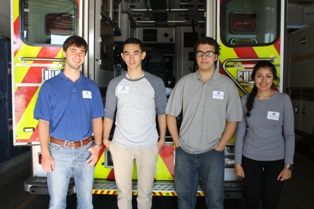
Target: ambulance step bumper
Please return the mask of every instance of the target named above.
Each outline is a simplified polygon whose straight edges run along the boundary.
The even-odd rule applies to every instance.
[[[94,184],[93,194],[98,195],[117,195],[118,191],[116,185],[114,181],[104,180],[96,180],[95,179]],[[241,181],[227,181],[229,182],[224,182],[224,198],[227,199],[238,199],[243,197],[243,182]],[[174,183],[173,181],[156,181],[154,182],[153,191],[153,196],[176,196],[175,190]],[[200,185],[197,192],[197,196],[205,196],[205,194],[203,190],[201,185]],[[133,185],[133,195],[137,195],[137,185],[136,181],[134,181],[132,187]]]
[[[48,194],[47,179],[46,177],[31,177],[24,182],[24,190],[32,194]],[[73,179],[71,179],[69,185],[68,190],[68,194],[74,194],[75,192],[75,188]]]
[[[24,183],[24,190],[33,194],[48,194],[47,181],[46,177],[33,177],[28,179]],[[99,179],[95,179],[93,188],[92,193],[95,195],[117,195],[118,193],[117,187],[114,181]],[[174,181],[155,181],[153,188],[153,196],[176,196],[174,185]],[[243,189],[243,185],[242,181],[232,181],[234,182],[229,181],[224,183],[225,199],[235,199],[242,198]],[[75,187],[73,179],[71,179],[68,190],[68,194],[72,194],[75,193]],[[200,185],[197,192],[197,196],[206,196]],[[135,180],[133,183],[133,195],[137,195],[137,183]]]

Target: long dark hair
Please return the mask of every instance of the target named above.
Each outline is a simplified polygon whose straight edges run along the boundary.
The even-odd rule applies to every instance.
[[[276,69],[274,65],[271,62],[267,61],[260,61],[258,62],[257,62],[253,69],[253,71],[251,75],[252,80],[255,80],[255,76],[257,71],[261,68],[267,68],[271,70],[273,76],[273,80],[279,80],[279,78],[276,73]],[[257,94],[257,88],[254,82],[254,85],[251,91],[248,96],[246,103],[246,117],[250,117],[250,114],[254,104],[255,98]],[[274,83],[272,85],[272,89],[276,89],[276,87]]]

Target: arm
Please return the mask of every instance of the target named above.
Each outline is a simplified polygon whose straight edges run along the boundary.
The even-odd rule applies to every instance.
[[[177,148],[178,147],[180,146],[178,130],[177,126],[177,122],[176,117],[171,115],[167,115],[166,118],[167,125],[173,141]]]
[[[159,134],[158,149],[160,150],[164,144],[165,143],[166,127],[166,115],[164,114],[162,115],[158,115],[158,122],[159,130]]]
[[[223,151],[226,145],[230,140],[234,134],[237,126],[237,122],[227,122],[226,126],[225,127],[224,131],[220,140],[218,144],[215,149],[215,150],[219,151]]]
[[[110,134],[112,128],[113,122],[113,120],[109,118],[105,118],[104,121],[104,126],[103,130],[104,128],[103,138],[103,142],[107,148],[110,148],[110,145],[111,141],[109,140]]]
[[[102,118],[95,118],[92,120],[93,132],[94,136],[95,144],[93,147],[89,148],[90,153],[91,151],[91,155],[90,157],[87,161],[90,165],[94,165],[97,161],[98,160],[99,150],[102,143],[101,144],[102,134]]]
[[[295,144],[294,123],[294,116],[292,104],[290,99],[286,94],[285,97],[284,106],[283,115],[283,125],[284,143],[285,161],[285,165],[281,172],[280,173],[277,178],[277,180],[282,181],[289,180],[292,176],[292,171],[287,166],[293,164],[293,160]]]
[[[165,142],[166,128],[166,119],[165,110],[167,102],[166,93],[166,91],[164,83],[160,78],[156,77],[148,77],[148,80],[153,88],[155,93],[154,102],[155,100],[155,106],[159,131],[159,140],[157,144],[159,150],[161,149]]]
[[[240,100],[239,94],[236,87],[235,87],[233,83],[232,85],[229,92],[230,93],[228,98],[230,99],[228,103],[227,112],[227,121],[232,121],[232,125],[228,122],[225,128],[222,138],[220,142],[218,145],[218,149],[222,149],[223,145],[225,146],[224,142],[228,142],[228,136],[230,141],[231,136],[230,135],[232,131],[234,133],[237,127],[237,123],[235,121],[239,121],[238,126],[236,138],[236,143],[235,148],[236,146],[235,161],[235,171],[236,175],[243,177],[244,177],[244,172],[241,165],[242,157],[242,150],[243,142],[246,130],[246,121],[244,112],[245,108],[246,99],[247,97],[245,96]],[[226,134],[226,138],[223,138],[225,134]],[[222,145],[220,145],[221,142]]]
[[[295,147],[295,142],[294,123],[294,113],[292,104],[290,99],[287,94],[285,96],[283,116],[283,132],[285,143],[284,147],[285,153],[285,164],[288,165],[293,164],[294,153]]]
[[[50,154],[48,147],[49,135],[49,122],[45,120],[40,119],[39,122],[39,136],[41,151],[42,156],[41,161],[41,165],[44,171],[48,172],[52,172],[54,170],[55,166],[54,161]]]
[[[102,118],[96,118],[94,119],[93,120],[93,129],[95,144],[97,145],[101,145],[102,143],[102,127],[103,129],[102,122]]]
[[[242,160],[242,156],[243,144],[246,131],[246,125],[247,127],[245,115],[244,117],[243,115],[243,119],[242,121],[238,123],[236,136],[235,151],[235,171],[236,175],[240,176],[244,178],[245,176],[244,171],[241,164]]]
[[[245,174],[241,164],[242,160],[242,157],[243,143],[246,131],[246,120],[245,116],[244,116],[242,121],[238,123],[237,131],[236,135],[235,152],[235,165],[234,167],[236,175],[237,175],[244,178],[245,176]]]
[[[235,165],[234,167],[236,175],[237,175],[244,178],[245,176],[245,174],[241,164],[242,160],[242,156],[243,146],[244,139],[247,131],[247,122],[245,114],[245,106],[246,100],[247,99],[243,98],[242,99],[243,116],[242,121],[238,122],[236,134],[235,151]]]
[[[166,111],[166,120],[167,126],[173,141],[176,147],[180,147],[179,134],[177,123],[177,116],[181,113],[182,109],[183,101],[184,83],[182,78],[176,85],[171,93],[170,97],[167,104]]]
[[[117,106],[117,98],[115,95],[115,89],[118,84],[119,83],[115,82],[112,80],[109,84],[107,89],[106,96],[105,115],[104,119],[103,136],[103,142],[108,149],[110,148],[110,143],[111,143],[109,139],[111,130],[113,125],[114,117],[115,119],[115,114]]]

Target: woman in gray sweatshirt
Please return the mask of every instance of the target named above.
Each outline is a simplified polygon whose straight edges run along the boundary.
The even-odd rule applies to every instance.
[[[275,67],[272,63],[265,61],[261,61],[256,64],[252,73],[252,78],[254,81],[254,86],[250,94],[242,97],[242,103],[244,115],[243,119],[238,125],[235,150],[235,171],[237,175],[244,178],[246,205],[246,209],[258,209],[261,201],[264,209],[276,209],[283,182],[291,178],[291,170],[293,166],[293,159],[295,143],[294,122],[293,110],[290,98],[287,94],[279,93],[276,88],[274,82],[278,79]]]

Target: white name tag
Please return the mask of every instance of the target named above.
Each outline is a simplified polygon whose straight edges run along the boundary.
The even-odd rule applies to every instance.
[[[83,90],[82,93],[82,97],[85,99],[92,99],[92,92],[91,91]]]
[[[213,99],[218,99],[223,100],[224,98],[224,92],[222,91],[213,91]]]
[[[275,120],[278,121],[280,116],[280,113],[278,112],[268,111],[267,115],[267,119],[271,120]]]
[[[128,86],[119,86],[118,89],[118,93],[120,93],[125,94],[129,92],[129,88],[131,87]]]

